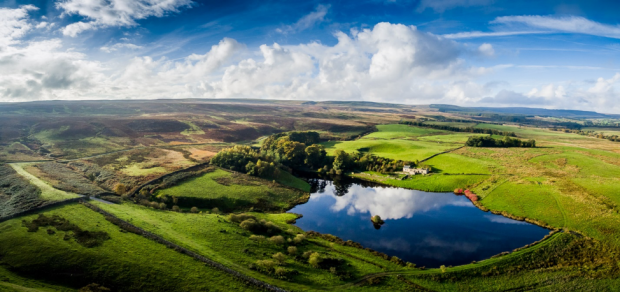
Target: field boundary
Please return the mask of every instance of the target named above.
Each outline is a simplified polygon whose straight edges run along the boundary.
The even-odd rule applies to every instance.
[[[106,211],[92,204],[83,201],[80,203],[92,210],[101,214],[110,222],[124,229],[126,228],[137,234],[161,244],[162,244],[180,253],[187,255],[212,267],[227,273],[244,281],[258,287],[269,291],[280,292],[288,292],[288,291],[251,277],[231,269],[221,264],[169,241],[159,236],[145,230],[125,221]]]
[[[168,173],[156,178],[146,182],[136,188],[128,194],[129,198],[134,196],[143,188],[154,183],[159,182],[164,179],[175,174],[199,169],[202,167],[209,166],[211,162],[205,162],[193,166]]]
[[[449,153],[460,149],[466,147],[464,146],[460,146],[460,147],[452,149],[442,152],[434,154],[422,160],[420,160],[420,162],[424,162],[433,158],[439,155]]]
[[[87,198],[85,197],[79,197],[75,198],[69,199],[62,201],[58,201],[48,204],[43,205],[32,209],[16,213],[8,216],[2,217],[0,217],[0,223],[8,220],[23,216],[32,214],[50,208],[57,207],[69,204],[78,202],[83,201]]]

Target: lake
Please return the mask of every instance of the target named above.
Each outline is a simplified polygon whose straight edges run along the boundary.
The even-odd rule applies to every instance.
[[[314,231],[337,236],[344,240],[352,240],[364,246],[421,266],[432,267],[461,265],[489,258],[499,253],[527,245],[544,237],[550,231],[541,227],[479,210],[464,196],[458,196],[452,193],[433,193],[385,186],[350,178],[340,178],[335,181],[325,179],[306,177],[313,189],[309,201],[288,211],[303,214],[303,218],[298,219],[296,225],[306,231]],[[386,222],[381,226],[374,226],[370,219],[374,215],[378,215]]]

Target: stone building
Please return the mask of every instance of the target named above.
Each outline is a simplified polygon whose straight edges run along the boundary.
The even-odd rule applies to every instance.
[[[411,168],[411,166],[409,165],[405,165],[403,168],[403,172],[410,175],[423,174],[425,175],[429,173],[429,171],[428,169],[416,168]]]

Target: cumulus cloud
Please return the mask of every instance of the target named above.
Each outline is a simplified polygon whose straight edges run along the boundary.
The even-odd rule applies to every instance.
[[[165,16],[167,13],[178,12],[180,8],[192,6],[192,0],[112,0],[108,1],[94,0],[65,0],[55,3],[58,9],[63,10],[63,14],[68,15],[79,15],[85,18],[85,21],[81,21],[70,24],[62,29],[64,35],[75,37],[80,33],[87,30],[109,27],[125,27],[137,25],[136,20],[144,19],[152,16],[159,17]]]
[[[483,44],[479,46],[478,50],[482,55],[486,56],[491,57],[495,55],[495,53],[494,49],[492,45],[488,43],[483,43]]]
[[[419,5],[417,11],[421,12],[428,8],[430,8],[437,12],[441,13],[448,10],[458,7],[462,7],[481,6],[492,4],[495,0],[422,0]]]
[[[294,33],[302,31],[313,27],[321,22],[325,21],[325,17],[328,12],[331,5],[318,5],[316,9],[312,12],[306,15],[299,19],[296,23],[292,25],[288,25],[282,28],[278,28],[276,31],[280,33]]]
[[[400,101],[404,99],[419,100],[425,98],[416,92],[417,87],[432,86],[433,83],[445,83],[448,79],[452,82],[469,78],[473,71],[458,57],[464,49],[455,42],[430,34],[418,31],[416,27],[386,23],[379,23],[373,28],[354,32],[350,35],[340,32],[335,34],[338,40],[336,45],[330,46],[314,43],[283,48],[277,45],[261,47],[262,60],[253,58],[245,60],[236,66],[227,68],[223,78],[204,87],[204,97],[263,97],[297,99],[355,99]],[[276,60],[272,55],[279,56]]]
[[[0,47],[14,44],[29,31],[33,28],[29,21],[29,17],[28,15],[29,11],[38,10],[38,8],[32,5],[25,5],[16,9],[0,8]]]
[[[508,16],[498,17],[490,23],[495,24],[520,24],[535,28],[545,29],[557,32],[562,32],[586,34],[618,39],[620,36],[620,25],[608,25],[593,21],[582,17],[574,16],[559,17],[551,16],[527,15],[522,16]]]
[[[352,186],[348,195],[339,197],[335,196],[336,202],[329,208],[337,212],[346,209],[348,214],[352,215],[356,213],[378,215],[383,219],[393,219],[410,218],[417,213],[421,213],[440,208],[447,205],[451,205],[467,207],[473,207],[470,203],[460,199],[456,200],[452,197],[443,195],[431,195],[420,192],[409,190],[390,188],[365,188],[358,185]]]

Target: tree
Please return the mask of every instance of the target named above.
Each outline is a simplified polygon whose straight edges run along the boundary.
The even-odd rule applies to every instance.
[[[342,150],[338,150],[335,152],[335,156],[333,164],[333,170],[339,175],[343,173],[349,169],[351,165],[351,159],[349,155],[349,154]]]
[[[220,167],[230,169],[236,171],[245,172],[247,166],[249,162],[256,162],[259,157],[258,153],[249,146],[236,145],[231,148],[224,149],[217,153],[211,160],[211,164],[216,165]]]
[[[316,268],[319,268],[322,261],[322,259],[319,253],[315,252],[309,256],[308,263],[312,266]]]
[[[287,250],[290,255],[294,255],[297,254],[298,250],[297,247],[293,246],[289,246]]]
[[[127,191],[127,187],[122,183],[117,183],[114,187],[114,191],[116,194],[121,195],[125,194]]]
[[[326,155],[326,150],[325,152],[323,145],[314,144],[305,148],[305,152],[306,156],[304,163],[309,167],[312,169],[314,169],[318,168],[324,163]]]

